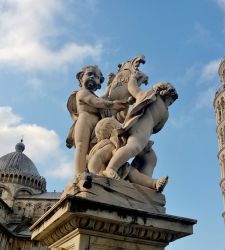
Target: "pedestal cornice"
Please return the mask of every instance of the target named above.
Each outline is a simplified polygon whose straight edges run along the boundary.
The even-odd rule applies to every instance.
[[[153,243],[161,246],[165,246],[170,242],[193,233],[192,229],[194,224],[196,223],[196,220],[161,213],[157,213],[120,206],[97,201],[96,201],[75,195],[68,195],[63,198],[31,227],[32,235],[32,239],[41,241],[51,247],[55,242],[62,241],[64,237],[68,238],[70,234],[77,234],[84,233],[91,235],[101,235],[105,238],[117,238],[129,240],[144,241]],[[86,191],[87,193],[93,191],[91,189]]]

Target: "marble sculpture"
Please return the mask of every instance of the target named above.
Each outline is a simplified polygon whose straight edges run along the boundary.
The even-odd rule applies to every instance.
[[[168,108],[178,97],[176,90],[169,82],[162,82],[155,84],[147,91],[141,89],[141,84],[148,85],[148,76],[139,70],[140,65],[145,63],[145,57],[141,55],[118,65],[119,68],[116,74],[110,72],[106,92],[102,97],[98,97],[95,93],[96,90],[101,88],[104,78],[98,66],[87,66],[83,68],[77,73],[76,77],[79,82],[80,90],[72,92],[68,100],[67,107],[74,122],[69,131],[67,141],[67,147],[76,147],[75,156],[75,178],[86,178],[86,188],[91,186],[92,176],[101,175],[119,180],[124,179],[134,183],[154,189],[159,192],[162,192],[168,180],[168,176],[157,179],[152,178],[153,171],[157,161],[157,158],[152,146],[154,142],[150,140],[151,135],[160,131],[163,127],[168,119],[169,115]]]

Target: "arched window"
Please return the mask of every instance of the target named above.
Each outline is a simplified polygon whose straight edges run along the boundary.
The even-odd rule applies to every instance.
[[[217,102],[217,108],[218,120],[219,124],[220,123],[222,118],[221,115],[221,107],[219,102]]]
[[[225,67],[222,72],[221,79],[224,84],[225,84]]]
[[[30,190],[24,188],[17,190],[17,192],[15,193],[15,197],[16,197],[31,196],[32,194],[32,192]]]
[[[222,97],[221,100],[221,109],[222,117],[224,120],[225,116],[225,104],[224,97]]]
[[[224,129],[220,128],[219,139],[220,137],[220,142],[221,148],[224,144],[224,137],[223,130]]]
[[[222,178],[225,178],[225,156],[223,155],[222,154],[221,165],[221,174]]]

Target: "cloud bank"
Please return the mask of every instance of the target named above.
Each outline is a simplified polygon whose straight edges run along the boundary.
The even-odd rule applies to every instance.
[[[205,86],[209,86],[208,87],[203,89],[198,95],[195,107],[198,109],[205,108],[213,108],[213,102],[216,90],[220,87],[219,80],[218,72],[219,64],[220,64],[222,59],[216,59],[211,61],[210,61],[203,66],[200,72],[200,80],[199,78],[200,83],[205,84]]]
[[[14,151],[14,147],[17,142],[23,137],[26,148],[24,152],[35,164],[40,171],[43,176],[54,178],[67,178],[73,173],[72,166],[72,161],[65,152],[60,149],[60,139],[56,132],[35,124],[23,123],[21,117],[13,112],[11,107],[4,106],[0,106],[0,135],[1,141],[0,148],[1,156]]]
[[[217,0],[217,2],[220,8],[225,12],[225,0]]]
[[[200,78],[201,82],[213,80],[217,77],[218,77],[218,72],[219,64],[221,63],[222,59],[215,59],[217,60],[213,60],[209,62],[205,65],[203,67],[201,71],[201,73]]]
[[[7,0],[1,3],[0,10],[0,66],[13,66],[25,70],[36,70],[57,69],[64,65],[72,63],[80,63],[87,57],[99,58],[102,52],[102,44],[79,44],[73,41],[69,42],[64,42],[63,39],[64,32],[57,22],[59,18],[63,18],[67,16],[69,5],[69,1],[57,0],[40,0],[36,1],[30,0]]]

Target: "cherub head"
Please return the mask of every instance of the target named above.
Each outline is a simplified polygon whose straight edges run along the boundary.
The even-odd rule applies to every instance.
[[[105,139],[111,139],[109,138],[113,135],[113,131],[116,129],[122,128],[119,122],[114,118],[110,117],[102,119],[98,122],[95,128],[95,134],[98,142]]]
[[[104,78],[100,70],[97,65],[91,66],[93,65],[90,65],[83,68],[76,74],[76,78],[78,79],[80,87],[84,87],[91,91],[96,91],[96,90],[101,88],[101,84],[103,83],[104,79]]]
[[[177,98],[178,100],[178,95],[175,88],[169,83],[165,82],[161,82],[161,83],[154,84],[152,88],[156,95],[160,95],[163,100],[167,106],[170,106]]]

